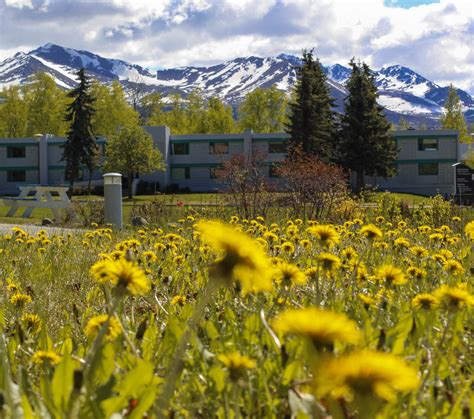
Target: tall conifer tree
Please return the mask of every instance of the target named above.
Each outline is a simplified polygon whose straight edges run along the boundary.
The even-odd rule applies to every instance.
[[[334,152],[335,118],[333,110],[334,101],[330,96],[330,91],[326,82],[327,78],[318,59],[314,60],[312,51],[303,51],[302,66],[297,69],[298,77],[295,89],[294,100],[289,103],[289,121],[285,130],[290,134],[293,143],[301,146],[304,152],[315,154],[322,160],[327,162],[334,159]]]
[[[66,162],[65,171],[65,178],[69,181],[72,190],[73,181],[79,178],[81,164],[86,166],[90,174],[97,164],[98,148],[95,137],[92,130],[92,117],[94,113],[94,100],[90,93],[91,82],[89,78],[86,74],[83,67],[76,74],[79,81],[79,85],[68,93],[68,97],[73,99],[67,109],[66,120],[70,125],[64,147],[62,160]]]
[[[356,175],[356,190],[360,191],[365,185],[364,175],[373,176],[389,177],[395,174],[394,163],[398,153],[396,143],[390,133],[390,124],[387,120],[383,111],[383,107],[377,103],[377,90],[371,70],[365,63],[356,63],[353,58],[350,63],[352,73],[346,86],[350,94],[345,98],[344,112],[341,123],[342,124],[338,147],[342,165],[348,169],[355,171]]]

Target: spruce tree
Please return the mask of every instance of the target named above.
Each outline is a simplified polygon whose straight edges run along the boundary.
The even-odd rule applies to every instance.
[[[62,161],[65,161],[65,177],[69,182],[71,186],[71,191],[74,181],[79,177],[81,165],[86,166],[90,175],[97,164],[98,148],[95,137],[92,130],[92,117],[94,114],[94,99],[90,93],[90,89],[91,83],[90,79],[86,74],[83,67],[76,74],[78,78],[79,85],[68,93],[68,96],[72,101],[67,109],[65,120],[70,123],[70,126],[64,146]],[[89,179],[89,190],[90,188],[90,177]]]
[[[345,100],[344,111],[341,122],[341,130],[338,143],[340,163],[346,168],[356,172],[356,188],[358,192],[365,187],[364,175],[373,176],[389,177],[395,174],[394,163],[398,153],[396,143],[390,133],[390,124],[387,120],[383,111],[383,107],[377,103],[377,90],[371,70],[365,63],[356,63],[353,58],[350,63],[352,73],[346,85],[349,93]]]
[[[289,121],[286,126],[286,130],[291,137],[294,146],[300,145],[304,152],[314,154],[327,163],[334,159],[334,150],[333,143],[335,132],[335,118],[333,110],[334,101],[330,96],[330,91],[326,82],[327,78],[318,59],[314,60],[312,50],[308,52],[303,50],[302,66],[297,69],[297,80],[294,95],[294,100],[289,103]]]
[[[444,105],[445,111],[444,115],[441,118],[441,124],[444,129],[455,129],[459,130],[459,138],[461,142],[466,143],[470,143],[471,139],[469,135],[465,118],[462,109],[462,105],[459,97],[455,89],[451,83],[449,88],[448,97]]]

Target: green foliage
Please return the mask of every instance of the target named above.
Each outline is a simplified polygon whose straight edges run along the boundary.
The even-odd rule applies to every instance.
[[[96,81],[92,81],[90,94],[94,99],[94,105],[95,111],[92,117],[92,130],[95,136],[104,136],[108,138],[117,133],[122,126],[137,124],[139,119],[138,113],[127,103],[123,89],[119,81],[115,80],[110,87],[102,84]]]
[[[314,60],[312,52],[303,51],[303,64],[298,70],[298,78],[295,88],[294,100],[289,103],[289,111],[287,131],[291,136],[292,141],[297,145],[301,145],[304,152],[315,154],[324,162],[332,161],[335,157],[334,140],[336,130],[335,123],[335,115],[333,109],[334,101],[330,96],[330,90],[326,83],[327,78],[318,59]]]
[[[31,136],[38,134],[52,134],[60,136],[64,135],[67,129],[67,124],[64,119],[66,108],[68,101],[66,94],[56,86],[54,79],[45,73],[40,72],[33,75],[32,82],[23,88],[24,99],[28,110],[26,135]]]
[[[82,67],[77,73],[79,83],[78,87],[68,93],[68,97],[72,100],[67,109],[66,121],[70,123],[70,127],[65,140],[62,160],[66,162],[65,169],[65,178],[72,184],[79,176],[80,165],[85,165],[91,174],[97,163],[98,153],[98,149],[92,128],[92,117],[95,111],[94,106],[94,99],[90,93],[90,80]]]
[[[20,87],[16,86],[11,86],[3,91],[3,97],[5,101],[3,104],[0,104],[0,136],[5,137],[19,137],[26,136],[28,121],[28,108],[27,104],[23,98]]]
[[[177,94],[172,95],[170,99],[170,109],[166,109],[159,95],[153,94],[145,97],[142,101],[142,105],[147,124],[155,126],[158,125],[168,125],[174,134],[194,134],[217,133],[230,133],[234,131],[235,125],[231,107],[223,103],[220,99],[213,97],[206,99],[201,90],[197,89],[192,92],[184,99],[181,95]]]
[[[106,146],[106,153],[104,170],[106,171],[123,173],[127,175],[128,181],[130,186],[135,173],[145,174],[164,169],[164,162],[161,153],[154,147],[152,138],[144,129],[137,125],[129,125],[123,127],[118,134],[111,136]],[[131,198],[131,187],[129,187],[129,195]]]
[[[339,156],[341,164],[346,168],[355,171],[357,176],[357,191],[361,191],[365,185],[364,175],[388,177],[395,174],[394,163],[398,153],[395,142],[389,132],[390,126],[383,111],[383,107],[377,103],[377,89],[374,82],[374,78],[369,67],[365,63],[357,64],[353,58],[350,63],[352,72],[347,84],[349,95],[345,100],[344,113],[342,117],[341,130],[338,140]]]
[[[257,88],[247,94],[238,109],[238,123],[240,130],[252,130],[258,133],[266,133],[279,132],[283,131],[287,118],[286,110],[287,106],[287,102],[285,93],[279,90],[274,85],[269,89]]]
[[[468,132],[466,122],[462,108],[462,104],[458,95],[455,89],[451,83],[449,90],[448,97],[444,105],[445,112],[441,119],[441,124],[444,129],[454,129],[459,130],[459,138],[461,142],[466,143],[470,143],[472,140]]]

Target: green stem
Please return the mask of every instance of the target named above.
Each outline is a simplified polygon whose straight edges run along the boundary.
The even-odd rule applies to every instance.
[[[170,362],[168,371],[165,382],[163,391],[159,397],[157,403],[158,408],[157,415],[158,418],[165,418],[167,414],[174,391],[175,387],[183,369],[184,369],[183,357],[192,334],[196,328],[204,313],[205,308],[210,301],[217,287],[216,280],[210,280],[207,284],[197,302],[193,313],[187,323],[185,330],[182,335],[175,350],[172,358]]]

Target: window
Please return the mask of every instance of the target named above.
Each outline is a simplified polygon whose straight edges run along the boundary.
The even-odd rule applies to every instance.
[[[7,182],[15,183],[20,182],[25,182],[26,180],[26,170],[11,170],[7,171]]]
[[[437,151],[438,149],[438,140],[434,138],[419,138],[418,141],[418,150],[421,151]]]
[[[277,174],[278,165],[274,163],[270,165],[269,170],[269,177],[273,178],[277,178],[280,177],[278,173]]]
[[[229,143],[227,142],[211,142],[213,143],[209,143],[209,154],[228,154],[229,152]]]
[[[7,158],[22,158],[26,157],[26,150],[25,146],[10,146],[8,147],[7,148]]]
[[[286,143],[282,142],[270,142],[268,143],[269,153],[286,153]]]
[[[171,179],[174,180],[181,180],[190,179],[190,169],[189,167],[186,167],[182,168],[171,168]]]
[[[438,163],[419,163],[418,166],[418,175],[421,176],[437,176],[438,174]]]
[[[175,143],[177,144],[172,144],[172,154],[175,155],[188,155],[189,153],[189,143]]]

